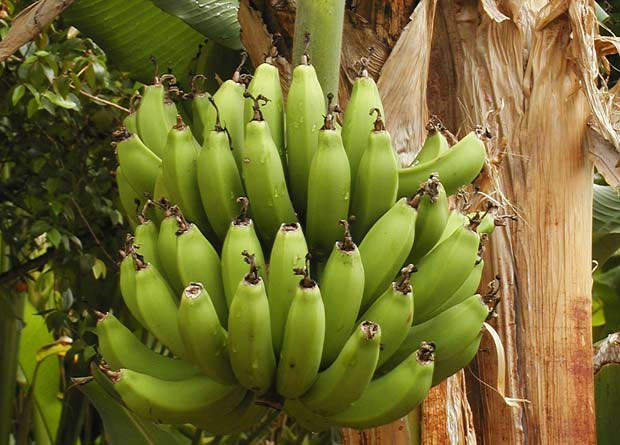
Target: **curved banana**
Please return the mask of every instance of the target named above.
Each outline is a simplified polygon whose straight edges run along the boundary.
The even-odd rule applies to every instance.
[[[359,429],[370,428],[392,422],[406,415],[418,405],[426,396],[431,386],[434,366],[433,345],[422,342],[419,348],[411,354],[390,372],[372,381],[357,401],[353,402],[349,408],[328,418],[328,420],[340,426],[350,427]]]
[[[199,145],[203,145],[207,135],[212,126],[206,127],[204,124],[207,120],[208,111],[210,107],[209,99],[211,99],[211,95],[205,91],[200,91],[197,84],[199,80],[206,81],[207,77],[201,74],[197,74],[192,79],[192,90],[191,94],[192,100],[192,120],[191,131]]]
[[[263,95],[252,99],[254,103],[254,117],[246,126],[246,131],[243,152],[242,176],[249,200],[252,206],[253,217],[262,238],[267,245],[271,245],[281,224],[297,222],[297,218],[289,196],[283,167],[278,155],[276,145],[270,134],[269,127],[263,117],[258,101],[264,100]],[[247,91],[244,96],[251,97]]]
[[[155,421],[169,424],[198,423],[213,414],[219,415],[228,413],[241,403],[246,394],[246,390],[236,385],[223,385],[205,376],[198,376],[176,381],[167,381],[126,369],[122,369],[118,372],[108,372],[114,383],[114,388],[120,396],[125,405],[132,411],[142,417]]]
[[[136,274],[136,267],[134,259],[135,255],[135,251],[133,247],[133,237],[128,234],[127,242],[128,246],[121,253],[123,258],[120,264],[120,287],[122,298],[133,317],[144,326],[144,324],[138,309],[136,291],[136,282],[135,278]]]
[[[454,374],[468,365],[474,358],[478,352],[482,336],[481,332],[477,337],[462,350],[447,358],[435,362],[435,366],[432,385],[434,386],[440,383],[448,377]]]
[[[459,209],[451,210],[447,221],[441,236],[437,242],[435,246],[439,245],[441,243],[449,237],[459,228],[469,223],[469,220],[466,214],[462,213]]]
[[[328,430],[334,425],[326,419],[310,410],[298,399],[285,399],[283,410],[286,414],[293,417],[298,425],[307,430],[316,433]]]
[[[377,114],[373,129],[368,139],[367,146],[360,159],[357,176],[351,178],[354,183],[351,207],[351,214],[355,216],[355,223],[352,231],[355,239],[361,240],[373,224],[393,205],[396,200],[398,188],[398,164],[392,147],[390,134],[386,130],[379,108],[375,108],[370,111]]]
[[[413,300],[412,287],[410,283],[410,276],[414,269],[411,264],[401,269],[401,276],[397,282],[393,282],[388,288],[370,307],[362,316],[360,320],[371,320],[381,326],[381,350],[376,367],[381,367],[397,350],[407,335],[413,319]]]
[[[269,264],[269,280],[267,284],[267,293],[269,300],[273,346],[277,356],[280,352],[290,306],[299,283],[299,277],[294,273],[294,269],[303,267],[308,250],[303,232],[299,223],[282,224],[276,236],[271,252]]]
[[[170,206],[165,209],[164,218],[160,225],[157,246],[158,255],[162,266],[160,271],[165,277],[172,288],[175,292],[175,295],[180,295],[184,287],[178,271],[177,262],[177,237],[176,233],[180,225],[181,218],[179,209],[175,206]]]
[[[445,131],[445,127],[440,122],[435,119],[431,119],[427,126],[428,135],[423,145],[414,160],[413,165],[421,164],[426,162],[431,161],[447,152],[449,148],[449,145],[443,133]]]
[[[125,138],[116,145],[116,152],[119,163],[128,181],[139,194],[150,196],[153,192],[155,184],[161,163],[161,159],[156,155],[146,146],[142,142],[136,134],[130,134],[126,133]]]
[[[325,339],[321,364],[322,369],[326,368],[337,358],[350,335],[352,329],[358,316],[364,289],[364,270],[359,249],[352,240],[349,230],[349,224],[345,219],[340,222],[345,227],[344,241],[335,243],[334,247],[328,259],[320,279],[320,285],[325,311]]]
[[[238,215],[237,197],[245,195],[240,174],[232,152],[227,131],[222,127],[220,121],[219,110],[215,104],[214,100],[211,96],[208,100],[213,104],[211,108],[216,110],[216,118],[214,130],[205,132],[205,142],[197,161],[197,170],[198,186],[204,210],[210,223],[222,243],[226,236],[231,222]]]
[[[136,247],[135,249],[137,253],[143,256],[145,261],[154,265],[159,270],[163,269],[159,259],[158,246],[159,229],[153,220],[147,219],[145,215],[148,209],[153,206],[152,201],[148,201],[141,213],[138,216],[139,223],[136,227],[133,243]]]
[[[167,357],[153,351],[146,346],[110,312],[104,314],[97,313],[97,324],[98,348],[108,366],[115,370],[126,368],[136,372],[147,374],[160,379],[169,381],[182,380],[200,374],[200,370],[195,366],[183,360]]]
[[[255,231],[253,220],[247,216],[248,208],[248,199],[242,196],[236,199],[241,205],[241,212],[237,218],[229,222],[229,228],[223,243],[221,260],[222,278],[227,306],[230,307],[234,296],[239,284],[247,273],[247,264],[242,253],[246,251],[254,256],[254,260],[260,276],[266,281],[266,267],[262,248]]]
[[[197,423],[196,426],[215,436],[220,436],[238,434],[249,429],[261,420],[267,413],[269,409],[256,403],[256,396],[253,392],[248,391],[245,397],[239,405],[231,411],[225,414],[214,413],[207,416]]]
[[[258,273],[253,256],[246,252],[245,256],[250,267],[250,271],[240,283],[230,306],[228,328],[228,350],[234,374],[241,385],[260,395],[268,391],[273,383],[276,367],[276,360],[272,344],[269,306],[264,284]]]
[[[327,257],[334,244],[340,237],[341,229],[339,225],[339,221],[347,218],[349,209],[351,179],[347,155],[344,149],[340,132],[335,128],[334,123],[335,118],[333,113],[337,110],[337,106],[332,106],[333,95],[328,94],[328,111],[323,126],[319,132],[317,148],[312,160],[308,176],[308,199],[306,209],[306,234],[310,248],[318,258]]]
[[[376,83],[372,78],[368,76],[367,66],[369,60],[363,57],[360,62],[361,66],[361,70],[358,77],[354,80],[352,91],[344,115],[344,121],[342,129],[342,139],[349,161],[351,178],[357,178],[358,166],[362,156],[368,145],[368,136],[373,129],[374,119],[368,111],[376,108],[380,110],[382,116],[386,116],[385,115],[379,92]],[[417,190],[417,186],[411,193],[405,194],[399,194],[399,196],[409,195],[410,196]]]
[[[381,330],[378,324],[364,320],[349,338],[333,363],[325,370],[318,374],[318,378],[307,393],[299,399],[307,408],[322,416],[328,416],[333,415],[347,408],[360,397],[370,382],[377,365],[382,337]]]
[[[162,200],[167,201],[167,197],[169,197],[169,193],[165,185],[163,180],[163,176],[162,167],[160,166],[155,182],[152,201],[157,204],[154,210],[153,218],[159,226],[164,218],[165,211],[160,204]]]
[[[232,384],[236,383],[229,359],[227,347],[227,334],[220,322],[211,298],[202,283],[190,283],[185,289],[181,298],[178,316],[178,326],[188,359],[197,364],[205,375],[222,384]]]
[[[456,192],[458,188],[472,182],[478,175],[483,167],[486,154],[485,145],[478,136],[476,132],[470,132],[446,152],[433,160],[399,170],[399,185],[398,196],[409,196],[417,190],[420,184],[424,181],[433,173],[438,173],[447,194],[450,195]]]
[[[301,63],[294,68],[287,98],[286,111],[286,145],[288,168],[288,176],[290,180],[291,195],[294,205],[298,212],[304,214],[307,201],[308,187],[308,175],[312,159],[317,148],[319,130],[323,124],[323,116],[325,112],[325,104],[323,92],[314,68],[310,63],[308,53],[304,52]],[[309,35],[306,33],[306,47],[309,43]]]
[[[290,306],[284,333],[277,370],[276,387],[278,393],[287,398],[297,398],[307,391],[316,380],[320,365],[325,332],[325,314],[320,290],[316,282],[310,278],[307,264],[304,268],[296,269],[294,273],[304,276],[297,288]]]
[[[364,238],[359,248],[364,268],[365,276],[364,293],[360,310],[364,311],[373,303],[375,299],[385,291],[404,263],[411,250],[414,240],[417,212],[416,208],[419,202],[419,195],[416,194],[412,199],[402,198],[395,203],[371,228]]]
[[[125,176],[120,166],[116,170],[115,176],[119,193],[120,203],[131,228],[135,228],[138,223],[136,213],[137,215],[137,208],[144,204],[146,198],[142,196],[142,197],[134,190]]]

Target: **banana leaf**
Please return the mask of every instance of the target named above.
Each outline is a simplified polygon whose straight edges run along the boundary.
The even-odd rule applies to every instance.
[[[593,229],[592,250],[593,259],[599,262],[599,267],[603,265],[620,247],[620,196],[616,190],[609,186],[605,186],[594,184],[593,195]]]
[[[617,421],[620,410],[620,364],[612,363],[603,366],[594,377],[595,387],[595,403],[596,419],[597,441],[599,445],[613,445],[618,443],[618,430]]]

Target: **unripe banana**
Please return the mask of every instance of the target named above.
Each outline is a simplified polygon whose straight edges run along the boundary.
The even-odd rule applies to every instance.
[[[141,205],[143,205],[146,198],[142,196],[142,197],[134,190],[125,176],[120,166],[117,168],[115,176],[119,192],[120,202],[128,221],[129,225],[134,229],[138,223],[136,213],[137,215],[137,208]]]
[[[382,366],[397,350],[407,335],[413,319],[413,303],[412,288],[410,282],[410,276],[414,269],[413,265],[410,264],[401,270],[401,277],[397,282],[393,282],[388,288],[371,306],[364,314],[360,320],[370,320],[382,326],[381,339],[381,350],[378,361],[377,367]]]
[[[218,110],[214,104],[211,108],[217,112],[214,130],[205,132],[206,140],[197,161],[197,169],[198,185],[204,210],[211,225],[218,236],[219,240],[223,242],[232,221],[238,214],[238,206],[235,198],[245,195],[241,178],[230,145],[228,132],[221,126]],[[214,103],[212,97],[208,100]]]
[[[272,344],[269,305],[263,281],[258,274],[253,256],[246,253],[246,257],[250,267],[250,271],[240,283],[230,306],[228,328],[228,348],[233,371],[240,384],[259,395],[263,394],[269,390],[273,382],[276,368],[276,360]]]
[[[206,138],[205,129],[207,134],[213,126],[205,128],[204,124],[207,120],[207,116],[210,105],[209,99],[212,97],[208,92],[199,90],[197,84],[199,80],[206,81],[207,77],[201,74],[198,74],[192,78],[192,120],[191,131],[199,145],[203,145]]]
[[[334,247],[321,276],[320,284],[325,310],[325,339],[321,364],[322,370],[330,365],[340,353],[347,340],[358,316],[364,289],[364,270],[360,253],[349,232],[348,222],[344,220],[340,222],[345,228],[344,241],[335,243]]]
[[[156,203],[160,203],[162,199],[166,200],[170,196],[168,191],[165,186],[163,178],[163,174],[161,166],[160,167],[155,182],[153,193],[153,201]],[[161,206],[157,205],[154,210],[153,218],[159,226],[164,218],[165,210]]]
[[[392,422],[406,415],[418,405],[426,396],[431,386],[434,366],[433,345],[422,342],[420,348],[411,354],[389,373],[376,379],[371,382],[358,400],[345,410],[328,418],[332,422],[338,425],[360,429],[374,427]]]
[[[333,113],[337,110],[337,106],[331,107],[332,95],[328,95],[328,112],[325,118],[325,123],[319,132],[317,148],[311,163],[308,178],[308,199],[306,209],[306,231],[309,247],[318,258],[326,257],[340,237],[341,229],[339,225],[339,221],[347,218],[349,209],[351,179],[347,155],[344,149],[340,133],[335,127],[334,122],[335,118]]]
[[[324,417],[317,414],[310,410],[298,399],[285,399],[283,410],[286,414],[294,418],[297,424],[307,430],[316,433],[328,430],[332,428],[333,424]]]
[[[146,194],[150,196],[153,192],[156,180],[162,160],[156,155],[146,146],[142,142],[136,134],[125,133],[125,138],[116,145],[116,151],[119,162],[122,169],[133,189],[143,196]]]
[[[123,126],[129,133],[133,134],[137,134],[137,124],[136,115],[135,111],[133,111],[128,114],[123,120]]]
[[[361,158],[368,145],[368,136],[373,129],[374,119],[369,113],[369,110],[376,108],[380,110],[382,116],[385,116],[379,92],[376,84],[372,78],[368,76],[367,65],[369,60],[362,57],[361,64],[361,70],[358,77],[354,80],[352,91],[344,115],[344,121],[342,131],[342,139],[349,160],[351,177],[355,180]],[[417,188],[410,193],[406,194],[399,194],[399,196],[412,195]]]
[[[243,153],[242,175],[249,200],[251,204],[255,223],[262,239],[267,245],[271,245],[281,224],[298,222],[289,196],[282,163],[280,161],[276,146],[270,134],[269,129],[260,109],[259,102],[265,98],[261,96],[254,98],[254,117],[246,126],[246,132]],[[247,92],[244,96],[250,96]]]
[[[433,173],[438,173],[447,194],[450,195],[456,192],[458,188],[472,182],[478,175],[483,167],[486,154],[484,143],[480,139],[476,132],[470,132],[444,154],[430,161],[399,170],[399,187],[398,196],[408,196],[415,192],[421,183],[427,179]]]
[[[179,308],[178,321],[179,329],[185,348],[188,359],[197,364],[205,375],[222,384],[232,384],[236,383],[229,359],[227,347],[227,334],[220,322],[211,298],[202,283],[190,283],[184,290]]]
[[[203,283],[210,297],[222,326],[226,327],[228,318],[228,306],[225,298],[220,259],[216,250],[200,231],[196,225],[188,223],[181,218],[181,224],[176,233],[177,237],[176,255],[176,265],[179,277],[183,286],[193,282]]]
[[[310,278],[308,264],[304,268],[296,269],[294,273],[304,276],[297,288],[289,309],[277,370],[276,387],[278,393],[287,398],[298,398],[310,388],[317,378],[320,365],[325,332],[325,314],[320,290],[316,282]]]
[[[431,161],[447,152],[449,148],[449,144],[446,139],[443,133],[445,131],[445,127],[440,122],[435,119],[431,119],[431,120],[426,127],[429,133],[423,145],[414,160],[413,166],[414,165],[420,164]]]
[[[365,311],[374,301],[378,296],[382,294],[394,278],[409,254],[414,241],[415,229],[417,214],[416,208],[419,202],[419,196],[417,193],[412,199],[402,198],[393,205],[372,227],[366,235],[359,247],[360,252],[364,267],[365,277],[364,293],[360,310]]]
[[[223,385],[205,376],[198,376],[176,381],[166,381],[127,369],[123,369],[118,372],[108,372],[114,383],[114,388],[129,409],[142,417],[158,422],[171,424],[198,423],[213,414],[225,414],[230,412],[244,400],[247,391],[237,385]]]
[[[462,350],[456,353],[450,357],[440,361],[435,361],[435,366],[432,385],[434,386],[440,383],[448,377],[454,374],[468,365],[474,358],[478,352],[482,336],[481,332],[477,337]]]
[[[393,205],[396,200],[398,188],[398,166],[391,143],[390,134],[386,131],[379,108],[375,108],[370,112],[377,114],[373,130],[370,134],[366,149],[361,157],[356,178],[352,177],[354,184],[352,188],[354,192],[351,205],[351,214],[355,216],[355,223],[353,227],[354,239],[361,240],[374,223]]]
[[[422,320],[427,320],[430,313],[445,302],[450,296],[454,294],[465,281],[473,269],[478,256],[478,250],[480,243],[480,235],[468,226],[460,226],[452,235],[439,244],[418,262],[417,266],[418,272],[412,278],[412,284],[415,291],[415,306],[414,323],[418,323]]]
[[[290,306],[299,283],[299,277],[295,274],[293,269],[303,267],[308,250],[305,238],[299,223],[282,224],[276,236],[271,252],[269,264],[269,280],[267,285],[269,301],[273,345],[275,353],[279,355]]]
[[[135,251],[133,247],[133,237],[129,234],[127,244],[125,251],[120,251],[123,258],[120,265],[120,288],[122,297],[128,309],[133,316],[140,324],[144,325],[141,315],[138,309],[136,291],[136,282],[135,278],[136,274],[136,266],[134,262]]]
[[[260,276],[265,280],[266,276],[266,269],[264,257],[261,245],[255,232],[253,220],[247,216],[248,208],[248,200],[244,197],[240,197],[236,200],[241,204],[241,211],[240,215],[229,223],[229,228],[223,244],[221,262],[222,275],[224,290],[227,306],[230,307],[234,296],[240,283],[247,273],[248,268],[242,252],[246,251],[254,256],[254,260]]]
[[[154,265],[158,270],[162,271],[162,266],[159,259],[158,246],[158,242],[159,230],[154,221],[146,218],[145,214],[153,205],[152,201],[148,201],[143,210],[138,216],[139,223],[135,229],[135,234],[133,243],[136,247],[136,252],[144,257],[145,261]]]
[[[322,416],[328,416],[333,415],[347,408],[360,397],[370,382],[377,365],[382,336],[379,325],[369,321],[363,321],[349,338],[333,363],[325,370],[318,374],[317,380],[307,393],[299,399],[307,408]]]
[[[157,353],[147,347],[126,327],[111,313],[97,313],[98,320],[97,324],[98,348],[108,366],[115,370],[126,368],[136,372],[147,374],[160,379],[170,381],[181,380],[198,375],[200,371],[197,367],[186,361],[167,357]]]
[[[317,148],[319,130],[323,124],[323,116],[325,112],[324,95],[314,68],[309,62],[309,55],[304,51],[301,64],[295,67],[293,71],[292,79],[287,98],[286,115],[286,130],[288,173],[290,181],[291,195],[294,205],[298,212],[305,213],[305,207],[307,202],[308,186],[308,174],[313,156]],[[310,41],[306,33],[306,45]]]
[[[267,413],[270,410],[264,406],[256,404],[256,396],[253,392],[248,391],[244,399],[238,406],[228,413],[224,414],[214,413],[202,419],[196,426],[215,436],[236,435],[249,429],[261,420]]]
[[[163,221],[161,222],[158,236],[157,247],[159,257],[162,268],[160,271],[165,277],[169,284],[175,292],[175,295],[181,293],[184,287],[178,271],[177,262],[177,237],[176,233],[180,225],[180,212],[177,206],[166,207]],[[164,201],[165,205],[168,204]]]
[[[437,246],[453,234],[458,228],[463,226],[469,223],[468,217],[458,209],[453,209],[455,210],[451,210],[447,221],[441,236],[435,245]]]
[[[264,63],[260,64],[255,70],[253,77],[247,88],[247,93],[254,97],[262,96],[268,99],[261,111],[272,139],[277,149],[282,167],[286,169],[286,163],[284,125],[285,120],[284,115],[284,105],[278,68],[275,65],[278,55],[277,50],[274,45],[266,58]],[[256,119],[256,112],[255,103],[250,97],[246,96],[244,116],[246,124]],[[246,126],[246,137],[245,141],[247,142],[247,128]],[[241,158],[246,159],[245,154]]]
[[[484,234],[491,235],[495,228],[496,223],[495,222],[495,217],[491,212],[486,212],[482,215],[468,215],[471,219],[477,216],[481,219],[479,224],[477,228],[477,232],[481,234],[486,233]]]

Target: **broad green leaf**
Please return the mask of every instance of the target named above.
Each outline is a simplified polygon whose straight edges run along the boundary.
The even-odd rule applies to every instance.
[[[105,264],[101,259],[97,258],[96,258],[92,267],[92,271],[95,278],[95,279],[99,279],[100,277],[105,278],[107,273],[107,268]]]
[[[23,96],[25,92],[25,88],[23,84],[18,84],[13,91],[12,98],[12,104],[15,105],[18,103]]]
[[[596,259],[601,267],[613,253],[620,248],[620,195],[611,187],[594,184],[593,195],[593,250],[592,254],[594,259]]]
[[[181,19],[208,38],[226,47],[237,50],[242,48],[240,37],[240,25],[237,18],[239,6],[239,0],[150,0],[163,10]]]
[[[620,402],[620,364],[612,363],[603,366],[594,377],[595,389],[595,402],[597,441],[598,445],[613,445],[618,443],[618,428],[617,424],[618,414],[618,409]]]
[[[602,310],[603,314],[599,314],[594,310],[598,308],[593,305],[593,316],[597,314],[597,317],[604,316],[604,325],[594,324],[597,320],[593,318],[593,327],[597,327],[596,334],[597,338],[603,337],[610,333],[620,329],[620,265],[605,271],[599,270],[593,274],[593,300],[602,305]]]

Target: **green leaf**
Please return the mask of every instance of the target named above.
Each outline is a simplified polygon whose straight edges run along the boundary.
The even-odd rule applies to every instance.
[[[620,364],[612,363],[603,366],[595,376],[594,380],[595,386],[595,403],[596,421],[597,441],[599,445],[610,445],[617,444],[618,434],[617,420],[620,397]]]
[[[67,109],[77,109],[76,104],[72,101],[65,99],[51,91],[48,90],[43,93],[43,97],[47,98],[53,104],[61,107]]]
[[[101,259],[97,258],[96,258],[92,267],[92,271],[95,278],[95,279],[99,279],[100,277],[105,278],[107,274],[107,268],[105,264]]]
[[[241,49],[242,45],[240,39],[240,25],[237,18],[238,14],[239,4],[239,0],[151,0],[152,2],[165,11],[181,19],[208,38],[226,47],[237,50]]]
[[[12,104],[15,105],[18,103],[23,96],[25,92],[25,88],[23,84],[19,84],[13,91],[12,98]]]
[[[56,229],[53,229],[46,232],[46,238],[54,247],[58,248],[60,244],[61,240],[61,236],[60,232]]]
[[[604,265],[607,260],[620,246],[620,195],[611,187],[594,184],[593,187],[593,250],[592,254],[594,259],[598,261],[599,267]]]

